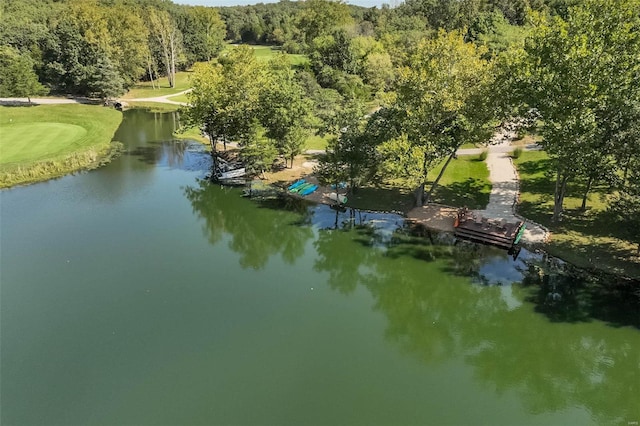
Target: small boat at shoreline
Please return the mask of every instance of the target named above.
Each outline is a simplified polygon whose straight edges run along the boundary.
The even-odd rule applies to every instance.
[[[247,173],[246,168],[240,163],[227,161],[220,157],[216,157],[214,174],[212,176],[213,179],[223,184],[234,185],[240,185],[246,183],[245,177]]]
[[[243,177],[246,175],[246,169],[243,167],[235,169],[226,171],[220,171],[216,174],[216,178],[219,180],[232,179]]]

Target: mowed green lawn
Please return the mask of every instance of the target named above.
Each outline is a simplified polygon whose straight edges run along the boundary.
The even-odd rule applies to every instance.
[[[2,127],[2,140],[0,144],[1,153],[0,164],[6,164],[40,160],[54,157],[82,146],[82,141],[87,133],[86,129],[77,125],[51,122],[10,124]]]
[[[62,104],[60,105],[41,105],[29,107],[0,107],[0,178],[3,187],[22,182],[15,174],[17,169],[23,173],[38,166],[41,179],[31,171],[29,181],[40,180],[70,172],[86,166],[80,158],[84,156],[84,162],[95,161],[110,150],[112,138],[122,119],[122,113],[113,109],[94,105]],[[75,158],[73,165],[68,161],[71,156]],[[48,165],[43,168],[44,162]]]
[[[170,95],[179,93],[191,87],[190,78],[192,70],[176,72],[175,88],[170,88],[167,77],[162,77],[154,81],[153,84],[149,81],[143,81],[138,83],[125,94],[121,99],[149,98]],[[252,45],[256,57],[258,61],[265,62],[274,57],[280,50],[275,46]],[[300,54],[288,54],[287,56],[292,66],[298,66],[308,62],[308,56]],[[182,102],[188,102],[188,98],[183,95],[170,98],[172,100]],[[234,45],[228,45],[227,49],[232,48]]]
[[[524,216],[550,228],[552,232],[550,243],[547,249],[550,253],[579,266],[590,268],[597,264],[599,268],[634,277],[640,277],[640,259],[636,253],[637,243],[626,240],[624,225],[617,223],[614,217],[607,211],[608,206],[607,197],[612,191],[607,184],[594,185],[589,195],[586,211],[582,211],[580,207],[585,188],[584,181],[569,181],[564,205],[565,213],[561,223],[551,223],[554,201],[555,179],[551,160],[545,152],[539,151],[524,152],[515,161],[520,178],[520,197],[517,211]]]
[[[432,201],[443,204],[458,207],[466,206],[472,209],[484,209],[489,201],[491,186],[489,179],[489,173],[485,162],[477,160],[477,156],[460,156],[456,159],[451,161],[434,192]],[[402,179],[396,179],[385,185],[359,188],[355,193],[349,196],[349,206],[365,209],[390,211],[391,210],[408,212],[415,204],[415,199],[407,185]],[[429,172],[426,190],[428,191],[444,163],[444,161]]]
[[[458,156],[455,160],[451,161],[434,192],[433,197],[433,201],[444,204],[459,207],[465,206],[472,209],[485,209],[488,203],[492,186],[489,180],[489,172],[485,162],[477,160],[477,156]],[[435,180],[446,160],[445,160],[431,170],[428,175],[429,185]]]
[[[251,45],[254,51],[256,58],[260,61],[267,61],[274,57],[278,52],[285,52],[273,46]],[[308,61],[308,56],[301,54],[286,54],[292,66],[302,65]]]
[[[175,87],[171,88],[166,77],[162,77],[154,81],[153,86],[150,81],[143,81],[138,83],[125,94],[121,99],[149,98],[170,95],[179,93],[191,87],[190,82],[191,71],[179,71],[181,72],[176,72]]]

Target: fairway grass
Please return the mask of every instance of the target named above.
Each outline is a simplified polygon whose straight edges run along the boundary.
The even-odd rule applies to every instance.
[[[191,71],[183,71],[179,72],[176,72],[175,81],[175,87],[171,88],[166,77],[163,77],[154,81],[153,86],[150,81],[139,82],[122,97],[123,100],[132,99],[140,99],[165,96],[177,94],[191,87],[190,81]]]
[[[84,128],[74,124],[43,122],[41,123],[22,123],[2,127],[3,140],[0,144],[2,151],[2,157],[0,157],[0,165],[30,161],[35,161],[55,157],[75,148],[78,148],[88,131]]]
[[[253,49],[257,60],[266,62],[273,58],[277,53],[282,52],[287,53],[277,47],[273,46],[257,45],[250,45]],[[299,66],[309,62],[308,56],[301,54],[287,54],[287,58],[288,58],[292,66]]]
[[[190,78],[192,74],[191,70],[176,72],[175,81],[175,87],[171,88],[166,77],[161,77],[153,82],[147,81],[139,82],[124,95],[122,97],[123,100],[134,99],[140,99],[165,96],[170,95],[175,95],[191,87]],[[251,45],[254,51],[257,60],[261,62],[267,62],[279,52],[284,52],[277,47],[273,46],[255,45]],[[286,54],[292,66],[301,66],[309,62],[308,56],[301,54]],[[188,102],[188,98],[184,96],[171,97],[171,100],[182,102]],[[233,45],[229,45],[227,49],[233,47]]]
[[[94,168],[106,161],[113,153],[117,145],[110,142],[122,119],[122,112],[100,106],[73,104],[62,105],[43,105],[28,107],[0,107],[0,187],[5,187],[45,180],[80,170]]]

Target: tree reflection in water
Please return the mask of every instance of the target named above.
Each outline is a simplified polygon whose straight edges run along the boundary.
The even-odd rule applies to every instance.
[[[350,294],[361,284],[375,299],[374,309],[383,313],[387,321],[385,337],[406,352],[428,364],[440,364],[460,357],[474,369],[474,378],[499,394],[516,393],[530,412],[541,413],[586,408],[596,423],[621,423],[640,418],[640,408],[636,397],[640,393],[639,309],[637,284],[596,275],[578,270],[547,256],[523,252],[519,261],[514,262],[504,253],[472,244],[455,244],[449,235],[430,233],[416,233],[397,216],[347,211],[341,214],[324,206],[310,207],[294,203],[286,207],[297,211],[293,221],[291,211],[280,211],[282,202],[257,208],[234,192],[203,182],[196,188],[187,188],[185,192],[195,210],[204,220],[204,229],[212,243],[217,243],[227,233],[231,237],[230,247],[241,255],[241,265],[260,269],[273,254],[280,253],[290,263],[302,255],[306,242],[314,236],[313,227],[320,228],[313,244],[315,251],[314,270],[328,273],[328,286],[339,293]],[[624,407],[612,413],[610,407]]]
[[[544,255],[524,254],[523,259],[515,263],[499,252],[471,244],[453,244],[447,236],[432,234],[415,235],[406,228],[398,228],[391,238],[380,237],[374,225],[357,228],[343,226],[340,231],[323,231],[315,244],[318,254],[316,269],[329,272],[329,286],[343,293],[353,292],[358,284],[365,286],[375,298],[375,309],[384,313],[387,319],[386,338],[426,363],[441,363],[460,355],[474,368],[476,378],[495,389],[498,394],[517,392],[530,412],[543,413],[586,407],[598,424],[621,422],[640,417],[637,395],[640,391],[638,337],[639,310],[637,283],[586,273]],[[509,271],[492,271],[493,277],[486,276],[486,264],[497,259],[499,267]],[[615,327],[627,327],[622,334],[602,325],[590,326],[589,321],[602,320]],[[370,248],[364,253],[353,249],[352,240]],[[611,407],[627,407],[619,412],[611,413]],[[505,295],[518,301],[512,304]],[[378,246],[382,240],[387,242],[384,247]]]
[[[297,216],[297,220],[293,220],[290,212],[270,207],[268,203],[264,204],[262,209],[256,209],[250,200],[241,197],[238,190],[219,186],[206,181],[200,181],[197,187],[188,187],[184,190],[187,198],[191,203],[195,213],[204,220],[203,230],[211,244],[217,244],[227,233],[230,237],[229,248],[240,255],[240,265],[245,268],[262,269],[270,257],[280,253],[287,263],[292,263],[303,254],[305,245],[313,236],[313,230],[308,226],[298,226],[306,221],[309,214],[307,208]]]

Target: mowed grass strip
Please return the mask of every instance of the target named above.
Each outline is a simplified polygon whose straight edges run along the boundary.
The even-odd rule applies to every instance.
[[[0,188],[18,184],[44,180],[66,174],[81,169],[93,167],[110,155],[113,147],[111,140],[122,119],[122,113],[113,109],[100,106],[73,104],[43,105],[28,107],[0,107],[0,184]]]

